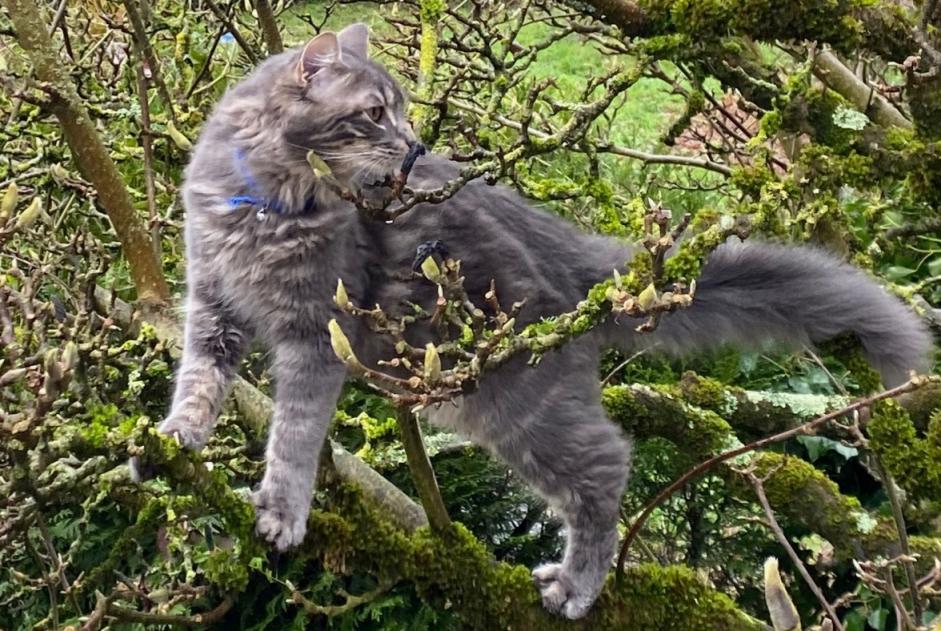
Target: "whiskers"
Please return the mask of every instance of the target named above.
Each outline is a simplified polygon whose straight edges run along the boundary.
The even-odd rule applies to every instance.
[[[314,148],[299,144],[288,142],[289,146],[304,151],[305,157],[299,158],[291,167],[301,167],[306,164],[306,152],[315,151],[319,157],[330,165],[338,177],[357,187],[368,182],[369,178],[380,179],[393,173],[403,157],[400,150],[389,147],[379,146],[359,147],[355,146],[318,148]]]

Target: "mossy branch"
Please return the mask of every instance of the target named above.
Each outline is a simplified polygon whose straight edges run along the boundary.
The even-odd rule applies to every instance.
[[[393,523],[407,530],[414,530],[428,523],[422,507],[361,460],[331,440],[332,462],[337,476],[345,482],[359,485],[369,499],[382,509]],[[232,390],[236,403],[248,429],[257,437],[264,435],[273,410],[273,404],[270,398],[240,377],[236,377]],[[141,314],[135,312],[131,306],[115,297],[110,291],[97,287],[95,291],[96,307],[113,318],[117,324],[129,331],[137,330],[142,322]],[[166,314],[153,314],[148,321],[154,326],[157,338],[167,343],[178,351],[180,347],[181,333],[178,323]]]
[[[446,7],[446,0],[419,0],[421,31],[420,38],[418,78],[416,88],[416,94],[418,98],[413,106],[414,110],[412,118],[415,131],[421,138],[426,131],[426,127],[433,111],[431,107],[420,102],[430,100],[432,93],[432,86],[439,46],[440,26],[441,17]]]
[[[745,36],[764,41],[801,41],[808,40],[828,43],[842,51],[862,47],[899,62],[919,50],[914,34],[914,25],[893,3],[875,3],[864,0],[842,0],[836,3],[825,0],[797,0],[785,3],[772,3],[750,0],[688,2],[684,0],[585,0],[583,4],[592,5],[598,18],[619,28],[625,36],[648,38],[667,35],[683,35],[696,42],[717,42],[729,36]]]
[[[912,130],[913,123],[903,116],[901,112],[871,86],[855,75],[831,50],[822,50],[815,56],[814,73],[822,81],[845,98],[858,109],[871,117],[874,122],[884,127],[899,127]]]
[[[295,556],[340,559],[344,565],[376,576],[383,586],[405,581],[414,584],[420,596],[432,606],[447,606],[460,615],[465,629],[522,629],[668,628],[680,631],[706,629],[756,631],[767,626],[741,612],[728,597],[706,586],[691,569],[677,567],[644,566],[631,569],[624,584],[617,588],[610,580],[587,618],[573,622],[553,616],[544,610],[527,568],[496,561],[481,543],[460,524],[450,524],[437,533],[423,527],[410,534],[396,527],[354,487],[341,484],[330,489],[330,513],[315,509],[308,519],[308,536]],[[223,480],[200,463],[198,457],[148,426],[140,426],[133,432],[131,453],[140,448],[175,487],[188,489],[201,505],[220,515],[229,532],[238,538],[240,553],[233,561],[246,567],[227,570],[224,588],[239,592],[249,577],[248,560],[263,550],[252,529],[253,511],[251,504],[232,491]],[[139,538],[165,509],[165,499],[159,498],[146,505],[133,532]]]
[[[619,577],[622,570],[628,548],[639,532],[641,527],[656,507],[685,485],[712,470],[718,465],[750,452],[802,435],[810,435],[830,422],[862,408],[867,408],[880,401],[913,391],[928,383],[940,381],[938,377],[915,377],[902,385],[858,400],[838,410],[822,415],[800,426],[717,454],[695,466],[666,487],[647,505],[632,525],[622,543],[617,564]]]

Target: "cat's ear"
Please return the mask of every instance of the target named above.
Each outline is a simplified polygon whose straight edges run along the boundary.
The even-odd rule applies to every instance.
[[[339,32],[337,36],[343,53],[349,53],[363,59],[368,58],[369,29],[367,25],[362,23],[355,23],[348,26]]]
[[[332,64],[340,59],[341,55],[340,43],[336,34],[332,32],[323,32],[312,39],[305,46],[295,69],[295,75],[299,82],[305,82],[322,69]]]

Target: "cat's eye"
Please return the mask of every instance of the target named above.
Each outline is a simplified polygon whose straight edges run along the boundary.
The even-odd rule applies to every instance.
[[[369,118],[369,119],[376,123],[377,123],[381,120],[384,110],[383,106],[373,106],[364,111]]]

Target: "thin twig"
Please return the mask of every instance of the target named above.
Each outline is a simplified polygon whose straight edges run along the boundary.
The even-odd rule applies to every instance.
[[[194,78],[185,95],[185,100],[190,99],[199,83],[204,79],[210,68],[216,50],[220,42],[222,37],[226,31],[226,27],[224,23],[219,29],[201,66]]]
[[[146,77],[153,82],[165,106],[168,116],[173,123],[177,124],[177,119],[172,98],[163,77],[161,67],[148,37],[143,19],[138,8],[137,0],[124,0],[123,4],[125,8],[133,30],[133,38],[140,66]],[[146,76],[148,71],[150,76]]]
[[[912,554],[907,532],[907,527],[897,487],[893,478],[882,464],[881,460],[878,456],[874,456],[878,470],[889,500],[899,539],[899,547],[902,554],[906,558],[902,561],[911,596],[914,619],[920,621],[924,610],[919,593]]]
[[[233,22],[214,0],[205,0],[206,4],[225,27],[245,53],[253,65],[258,63],[258,56],[253,48],[244,38]]]
[[[762,480],[749,471],[746,476],[754,489],[768,521],[768,525],[781,545],[785,550],[804,580],[808,587],[826,612],[837,631],[845,631],[834,609],[812,577],[804,564],[788,540],[776,519],[774,512],[765,494]]]
[[[149,222],[151,231],[151,237],[155,250],[155,254],[158,258],[161,254],[160,237],[160,231],[156,208],[156,200],[153,165],[153,139],[150,132],[151,126],[150,110],[148,94],[148,80],[140,64],[137,69],[137,76],[138,96],[141,109],[141,129],[140,138],[143,151],[143,163]]]
[[[136,622],[148,625],[173,625],[189,627],[198,627],[212,624],[221,620],[235,604],[234,598],[226,596],[217,606],[208,612],[189,615],[160,614],[143,612],[108,603],[105,615],[127,622]]]

